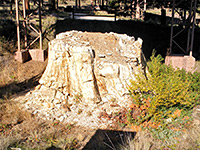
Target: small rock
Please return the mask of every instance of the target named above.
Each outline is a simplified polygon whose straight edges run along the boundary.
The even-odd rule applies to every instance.
[[[34,115],[38,113],[38,110],[36,110],[31,113]]]
[[[61,122],[63,122],[65,118],[64,116],[61,116],[57,119]]]
[[[168,118],[167,120],[166,118],[166,122],[172,122],[172,118]]]
[[[12,148],[12,147],[9,149],[14,150],[21,150],[21,148]]]
[[[108,99],[106,97],[102,97],[102,101],[104,102],[108,102]]]
[[[103,54],[99,54],[98,57],[100,58],[104,58],[107,57]]]
[[[120,105],[118,104],[110,104],[110,107],[120,107]]]

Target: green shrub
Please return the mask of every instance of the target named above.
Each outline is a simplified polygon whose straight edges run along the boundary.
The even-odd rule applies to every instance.
[[[117,0],[109,0],[108,2],[108,6],[112,8],[118,8],[119,6],[119,1]]]
[[[187,73],[183,70],[179,70],[175,71],[170,65],[169,67],[162,63],[163,59],[160,54],[155,57],[155,53],[152,54],[151,60],[148,64],[148,70],[149,72],[145,78],[141,72],[135,75],[137,80],[132,80],[129,90],[133,98],[133,103],[140,106],[145,105],[146,100],[149,96],[150,100],[150,105],[147,109],[146,114],[146,118],[143,118],[142,121],[149,120],[156,122],[160,122],[164,119],[170,118],[176,109],[183,110],[191,110],[196,104],[199,97],[198,95],[200,82],[199,80],[200,74],[196,75],[196,74]]]
[[[195,72],[188,77],[190,77],[191,85],[191,89],[193,92],[197,92],[200,93],[200,73],[199,72]]]

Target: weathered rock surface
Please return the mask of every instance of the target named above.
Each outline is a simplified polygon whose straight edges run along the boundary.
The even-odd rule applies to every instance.
[[[49,47],[49,56],[48,65],[39,83],[44,86],[53,90],[54,94],[52,95],[52,99],[58,98],[64,100],[68,100],[67,96],[73,96],[77,94],[82,95],[82,102],[89,104],[93,102],[96,103],[100,102],[101,100],[106,101],[113,99],[124,99],[128,93],[127,88],[130,79],[134,78],[133,72],[137,72],[141,65],[140,59],[141,55],[141,51],[142,39],[135,41],[134,37],[130,37],[126,35],[122,35],[113,33],[106,34],[104,35],[102,34],[105,39],[105,43],[99,43],[99,47],[94,47],[89,38],[98,37],[98,33],[83,33],[75,31],[67,32],[57,35],[56,39],[50,42]],[[109,40],[108,44],[113,44],[106,47],[109,49],[102,49],[100,45],[105,44]],[[109,57],[108,53],[113,54]],[[92,40],[98,43],[98,39],[96,41]],[[92,36],[87,36],[91,34]]]
[[[141,49],[142,45],[142,39],[138,38],[136,41],[134,37],[131,37],[123,34],[109,33],[93,33],[73,31],[59,34],[56,38],[49,43],[49,55],[47,67],[40,81],[40,85],[38,86],[32,91],[26,95],[22,102],[27,109],[31,110],[35,114],[39,114],[43,117],[49,119],[55,119],[68,122],[79,122],[79,125],[99,127],[102,125],[98,120],[99,111],[105,110],[109,113],[129,105],[130,100],[127,88],[130,79],[134,79],[134,73],[136,73],[140,70],[144,70],[145,66],[145,60]],[[118,104],[119,107],[110,108],[110,104],[113,103]],[[107,120],[106,122],[107,126],[109,123]]]

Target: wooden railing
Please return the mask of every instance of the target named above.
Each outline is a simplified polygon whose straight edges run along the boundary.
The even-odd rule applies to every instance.
[[[95,12],[107,12],[104,10],[91,10],[79,9],[73,8],[72,11],[72,17],[74,20],[76,16],[91,16],[100,17],[104,17],[113,18],[114,21],[116,21],[117,14],[115,10],[114,13],[104,14],[95,14]]]

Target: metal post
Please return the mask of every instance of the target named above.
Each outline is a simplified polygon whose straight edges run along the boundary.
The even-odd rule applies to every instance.
[[[135,3],[135,0],[131,0],[131,16],[129,17],[133,18],[133,6],[135,5],[134,1]]]
[[[146,0],[144,0],[144,12],[146,12],[146,6],[147,8],[146,4]]]
[[[14,13],[12,11],[12,2],[10,5],[10,14]]]
[[[191,38],[191,29],[192,31],[191,27],[191,25],[188,29],[188,34],[187,43],[187,47],[186,52],[188,53],[191,49],[190,50],[191,46],[190,48],[191,40],[190,42]],[[192,18],[191,14],[192,16],[192,8],[193,0],[192,0],[190,4],[190,7],[188,19],[189,23],[191,23]]]
[[[60,0],[57,0],[56,3],[56,8],[58,11],[59,1]]]
[[[171,26],[171,30],[170,41],[170,46],[169,55],[171,55],[172,51],[173,37],[173,32],[174,18],[175,4],[175,0],[173,0],[172,14]]]
[[[184,14],[183,18],[184,16],[183,20],[184,28],[186,24],[186,8],[184,8]]]
[[[196,12],[197,0],[194,0],[193,11],[193,15],[192,28],[192,34],[191,41],[190,52],[190,56],[192,56],[193,45],[194,41],[194,34],[196,19]]]
[[[41,12],[41,0],[39,0],[39,26],[40,30],[39,28],[40,42],[40,50],[42,50],[42,25]]]
[[[140,18],[140,7],[139,0],[136,0],[136,5],[135,14],[135,18],[138,19]]]
[[[24,44],[25,48],[27,48],[27,32],[26,19],[26,2],[27,1],[23,0],[23,24],[25,33],[24,36],[25,43]]]
[[[78,6],[78,0],[75,0],[75,5],[77,9]]]
[[[18,10],[19,12],[18,4],[18,0],[15,0],[16,4],[16,17],[17,29],[17,33],[18,47],[18,51],[19,53],[21,49],[20,48],[20,35],[19,22],[19,15]]]
[[[79,0],[79,5],[78,3],[79,7],[78,5],[79,9],[81,9],[81,0]]]

